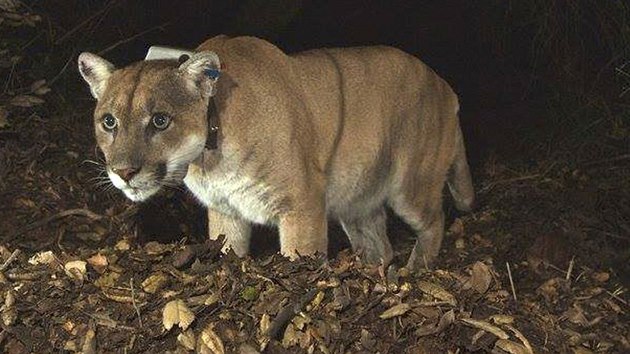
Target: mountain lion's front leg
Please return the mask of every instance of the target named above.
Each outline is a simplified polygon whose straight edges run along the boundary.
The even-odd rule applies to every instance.
[[[311,210],[299,212],[292,212],[285,215],[280,218],[279,229],[281,253],[293,260],[300,256],[314,255],[316,253],[327,254],[327,247],[328,243],[327,234],[327,221],[325,212],[323,206]]]
[[[222,250],[223,252],[227,252],[231,248],[240,257],[247,255],[249,253],[249,249],[251,233],[251,227],[250,223],[240,218],[227,215],[209,208],[208,211],[208,222],[209,238],[215,240],[221,235],[225,235],[225,243]]]

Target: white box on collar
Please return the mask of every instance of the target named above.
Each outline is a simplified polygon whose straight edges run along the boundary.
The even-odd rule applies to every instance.
[[[162,59],[179,60],[183,56],[191,57],[194,53],[193,51],[177,48],[162,46],[151,46],[147,52],[144,60],[157,60]]]

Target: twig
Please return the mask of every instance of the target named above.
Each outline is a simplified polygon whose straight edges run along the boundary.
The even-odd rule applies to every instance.
[[[66,227],[62,226],[58,229],[58,233],[56,241],[58,247],[62,253],[66,253],[66,251],[62,244],[63,243],[63,239],[65,235],[65,228]]]
[[[517,303],[517,297],[515,288],[514,284],[510,267],[509,262],[506,262],[507,271],[508,271],[509,280],[512,292],[512,293],[515,303]]]
[[[621,289],[618,289],[613,292],[606,290],[607,295],[608,294],[615,299],[627,306],[630,306],[630,304],[625,300],[619,296],[624,291],[620,292],[618,291]]]
[[[507,184],[529,180],[540,178],[545,176],[542,174],[536,173],[538,174],[534,174],[530,175],[504,179],[492,182],[487,186],[481,189],[478,193],[481,194],[486,192],[501,184]]]
[[[142,319],[139,307],[137,305],[135,297],[135,291],[133,283],[133,276],[130,280],[131,295],[132,301],[133,306],[136,311],[138,317],[140,328],[141,326],[142,329],[143,325]]]
[[[166,22],[166,23],[150,28],[135,34],[130,37],[123,39],[120,40],[100,51],[96,53],[99,55],[103,55],[121,45],[129,42],[135,40],[135,39],[153,31],[160,29],[160,30],[164,30],[164,27],[171,23],[170,22]]]
[[[627,160],[630,160],[630,154],[624,154],[615,157],[590,161],[583,163],[583,168],[586,168],[591,167],[597,165],[616,162]]]
[[[16,64],[17,63],[13,62],[8,76],[7,75],[7,79],[5,83],[3,94],[7,92],[8,88],[13,76],[13,74]]]
[[[369,313],[370,309],[371,310],[382,302],[382,300],[385,296],[385,294],[382,294],[377,298],[365,307],[358,315],[351,319],[346,322],[355,323],[359,321],[359,320]]]
[[[52,86],[61,76],[65,71],[71,62],[73,62],[76,55],[76,51],[73,51],[71,56],[68,58],[66,62],[62,68],[52,79],[48,81],[48,86]]]
[[[63,36],[54,42],[54,45],[58,45],[69,37],[76,32],[96,18],[104,14],[116,5],[118,1],[114,0],[109,2],[101,9],[80,23],[72,29],[64,34]]]
[[[65,210],[53,215],[47,217],[41,220],[37,221],[25,226],[13,234],[12,237],[17,237],[28,231],[38,228],[58,219],[60,219],[69,216],[83,216],[93,220],[99,220],[105,217],[105,216],[95,213],[87,209],[83,208],[73,209]]]
[[[570,281],[574,265],[574,262],[575,256],[573,256],[570,261],[567,272],[565,279],[568,283]]]
[[[297,314],[314,298],[317,293],[317,289],[312,289],[300,298],[297,302],[288,305],[283,308],[278,314],[270,325],[266,335],[270,338],[278,338],[278,337],[291,319]]]
[[[0,267],[0,272],[2,272],[6,270],[9,266],[19,255],[21,251],[19,249],[15,249],[12,253],[7,259]]]

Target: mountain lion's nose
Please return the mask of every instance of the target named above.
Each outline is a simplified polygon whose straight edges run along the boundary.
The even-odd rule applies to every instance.
[[[133,177],[135,175],[139,172],[140,168],[129,168],[115,169],[115,168],[111,170],[122,178],[125,182],[129,182]]]

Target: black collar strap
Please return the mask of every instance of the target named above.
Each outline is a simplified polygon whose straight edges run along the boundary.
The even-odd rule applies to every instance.
[[[207,113],[207,117],[208,131],[206,139],[205,148],[211,150],[215,150],[218,148],[219,118],[214,98],[210,98],[209,101]]]

